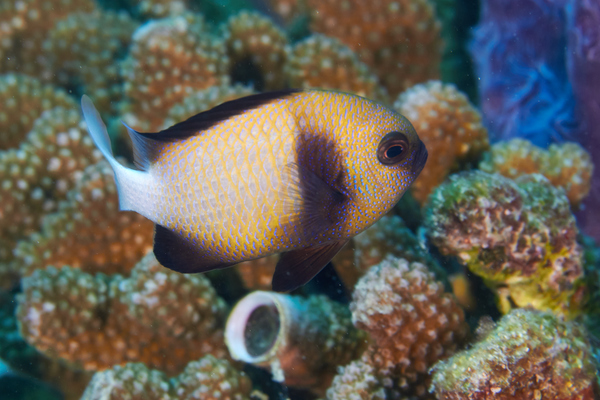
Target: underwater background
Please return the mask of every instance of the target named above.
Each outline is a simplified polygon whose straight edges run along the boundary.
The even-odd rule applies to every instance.
[[[600,176],[593,168],[600,158],[600,2],[591,0],[7,0],[0,0],[0,399],[257,399],[597,399],[600,395]],[[206,274],[183,275],[162,267],[152,255],[153,224],[134,212],[119,212],[113,173],[90,139],[78,105],[82,94],[91,96],[107,124],[116,153],[123,163],[132,163],[131,144],[121,120],[140,131],[158,131],[226,101],[255,93],[288,88],[323,88],[355,93],[378,101],[407,116],[430,152],[425,169],[391,213],[352,240],[314,280],[288,295],[269,291],[277,255]]]

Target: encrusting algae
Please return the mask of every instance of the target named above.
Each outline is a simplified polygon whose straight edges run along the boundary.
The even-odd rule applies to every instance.
[[[66,400],[147,399],[309,399],[318,396],[332,400],[366,399],[595,399],[600,393],[597,385],[600,323],[597,245],[579,232],[573,211],[593,212],[586,200],[593,196],[594,149],[571,142],[548,143],[545,150],[520,139],[488,143],[499,135],[477,97],[465,41],[477,17],[454,0],[267,0],[263,1],[67,0],[0,1],[0,312],[0,359],[21,379],[40,379],[59,389]],[[295,88],[306,94],[316,88],[367,97],[407,117],[430,154],[426,166],[400,202],[360,234],[353,236],[318,277],[290,295],[269,292],[280,254],[251,260],[217,273],[184,275],[165,268],[152,254],[154,223],[135,212],[121,211],[112,169],[90,139],[78,103],[83,94],[92,98],[107,125],[116,161],[123,166],[133,166],[133,148],[121,119],[135,131],[159,131],[226,102],[271,90],[284,91]],[[289,307],[260,307],[245,320],[235,320],[234,306],[263,295]],[[218,187],[231,171],[233,157],[216,145],[209,153],[222,161],[219,172],[198,181]],[[227,347],[251,346],[254,355],[269,355],[265,371],[236,359]],[[226,320],[244,328],[244,335],[225,343]],[[306,118],[307,126],[331,126],[338,118]],[[2,386],[12,375],[1,376],[0,397],[11,396]],[[222,223],[225,217],[202,217],[202,223]],[[259,220],[246,213],[243,223],[254,224]],[[346,160],[357,160],[354,142]],[[248,171],[262,176],[261,163]],[[384,178],[380,186],[392,186],[393,180]],[[276,322],[292,321],[288,330]],[[555,131],[539,134],[559,138]],[[519,114],[520,103],[510,110]]]

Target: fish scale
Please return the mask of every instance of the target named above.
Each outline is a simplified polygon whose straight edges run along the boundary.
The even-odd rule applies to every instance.
[[[142,171],[135,171],[118,164],[112,155],[103,124],[89,100],[83,99],[82,105],[91,136],[113,167],[119,190],[121,208],[138,212],[156,223],[155,252],[159,261],[170,268],[185,272],[204,271],[276,253],[283,253],[274,278],[281,290],[295,287],[294,278],[302,284],[315,274],[347,240],[375,222],[395,204],[423,167],[428,154],[409,122],[398,114],[374,102],[357,96],[336,92],[309,90],[256,95],[226,103],[156,134],[139,133],[128,128],[135,148],[136,162]],[[378,150],[388,135],[403,138],[399,162],[383,165]]]

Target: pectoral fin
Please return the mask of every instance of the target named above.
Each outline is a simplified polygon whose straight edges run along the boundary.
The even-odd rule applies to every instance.
[[[154,249],[154,253],[157,259],[163,266],[175,271],[183,273],[195,273],[206,272],[211,270],[225,268],[233,265],[237,263],[224,263],[207,256],[203,251],[203,249],[196,246],[183,236],[160,225],[155,225]]]
[[[272,289],[279,292],[286,292],[297,288],[303,285],[312,279],[338,252],[347,242],[347,239],[322,246],[313,246],[301,249],[290,251],[282,254],[276,268],[272,281]]]

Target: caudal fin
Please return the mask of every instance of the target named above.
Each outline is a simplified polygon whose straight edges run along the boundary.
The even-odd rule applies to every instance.
[[[151,210],[141,209],[138,199],[144,196],[144,190],[148,190],[150,177],[147,173],[140,171],[133,170],[122,165],[115,159],[111,147],[110,139],[105,125],[91,100],[87,95],[82,95],[81,104],[84,117],[89,132],[95,144],[107,160],[113,169],[119,197],[120,210],[133,210],[151,219]]]

